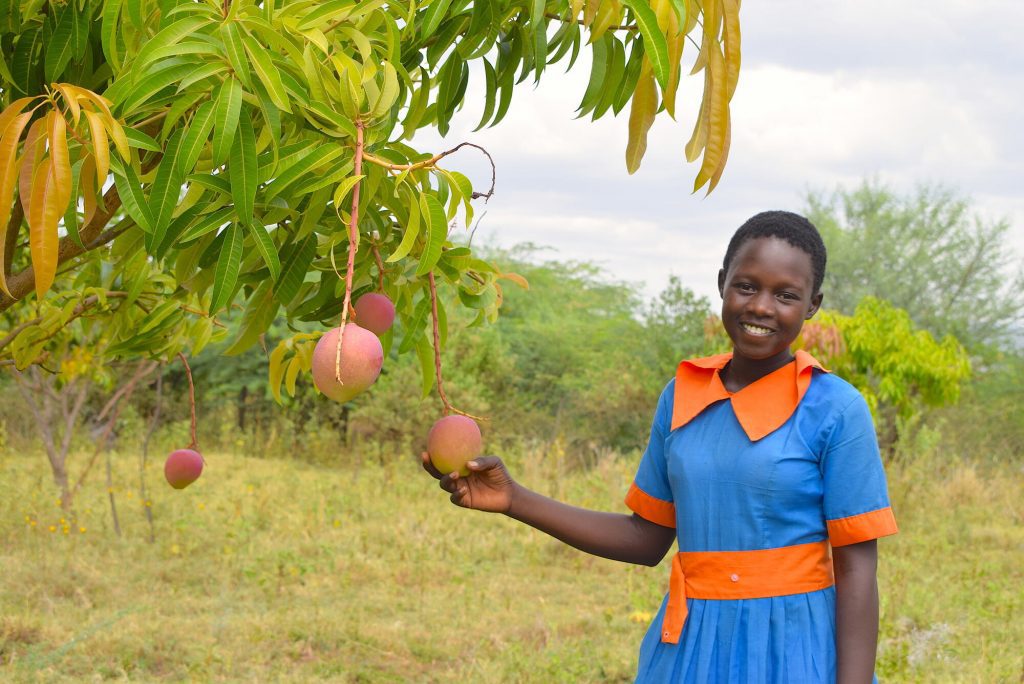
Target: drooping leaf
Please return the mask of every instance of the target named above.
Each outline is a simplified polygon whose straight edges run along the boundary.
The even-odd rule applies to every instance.
[[[257,222],[252,222],[247,225],[248,231],[252,234],[255,245],[270,273],[271,281],[276,281],[279,277],[281,273],[281,263],[277,248],[271,237],[263,226]]]
[[[199,107],[181,141],[178,155],[179,173],[188,174],[193,170],[207,142],[214,125],[215,103],[209,100]]]
[[[274,319],[279,308],[278,302],[274,300],[270,280],[264,280],[256,289],[250,297],[246,305],[235,341],[223,352],[229,356],[237,355],[249,349],[270,326]]]
[[[223,241],[220,247],[209,311],[211,316],[228,304],[234,292],[239,272],[241,261],[243,237],[243,231],[239,223],[232,223],[225,229]]]
[[[258,165],[256,155],[256,140],[250,116],[242,116],[238,123],[238,131],[231,149],[228,176],[237,213],[242,222],[248,224],[253,223],[255,198],[257,187]]]
[[[647,147],[647,135],[657,112],[658,102],[654,79],[649,62],[645,61],[638,80],[636,90],[633,96],[628,128],[629,138],[626,150],[626,164],[628,173],[632,174],[638,169]]]
[[[440,257],[443,245],[447,237],[448,224],[444,207],[433,194],[423,193],[420,199],[420,210],[426,222],[426,241],[419,261],[419,265],[416,272],[417,276],[423,276],[432,270]]]
[[[670,67],[668,56],[668,47],[666,38],[658,24],[656,15],[652,10],[646,0],[622,0],[623,4],[631,9],[644,41],[644,48],[651,65],[654,75],[662,89],[666,88],[668,83]]]
[[[232,147],[240,116],[242,103],[242,84],[234,78],[228,78],[221,86],[216,97],[214,120],[215,124],[212,154],[214,166],[222,165],[227,159]]]

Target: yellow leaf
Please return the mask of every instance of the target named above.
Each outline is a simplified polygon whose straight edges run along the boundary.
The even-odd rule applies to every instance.
[[[65,103],[72,115],[75,126],[80,122],[81,110],[77,95],[73,94],[66,86],[66,84],[53,83],[52,85],[62,96]]]
[[[626,149],[626,165],[628,173],[632,174],[638,169],[647,147],[647,134],[654,120],[658,107],[658,99],[653,71],[649,61],[645,57],[632,99],[628,128],[628,141]]]
[[[283,361],[288,345],[289,340],[282,340],[271,354],[269,360],[269,381],[271,390],[275,400],[279,405],[282,401],[280,391],[285,368],[284,369]]]
[[[585,26],[590,27],[595,19],[600,4],[600,0],[585,0],[585,4],[583,22]],[[593,43],[593,38],[589,41]]]
[[[109,145],[104,125],[100,115],[90,111],[85,111],[85,115],[89,125],[90,133],[92,139],[95,158],[95,169],[97,186],[102,192],[109,170]]]
[[[705,85],[702,98],[700,111],[698,115],[692,135],[685,148],[685,154],[687,161],[692,163],[699,157],[706,145],[708,130],[708,121],[710,106],[711,82],[711,76],[710,71],[705,74]]]
[[[714,190],[718,183],[724,170],[728,156],[731,142],[731,120],[727,120],[725,139],[720,159],[714,173],[711,178],[708,193]]]
[[[15,101],[0,113],[0,137],[4,134],[9,126],[14,122],[24,109],[27,104],[37,98],[21,98]]]
[[[54,199],[55,203],[61,207],[61,214],[70,200],[72,191],[71,183],[72,176],[67,138],[66,122],[62,114],[58,111],[54,111],[52,116],[49,131],[49,142],[51,167],[56,195]]]
[[[32,188],[28,218],[30,233],[29,245],[35,280],[36,297],[42,299],[52,284],[56,273],[58,240],[57,225],[61,212],[56,209],[55,195],[56,191],[51,170],[51,160],[48,156],[37,168],[33,175]]]
[[[585,0],[572,0],[571,7],[571,11],[569,19],[575,22],[579,17],[584,8]]]
[[[529,283],[526,278],[519,274],[511,272],[507,273],[502,273],[497,276],[509,280],[510,280],[518,285],[525,290],[529,290],[530,288]]]
[[[680,65],[686,40],[686,36],[682,32],[668,38],[668,45],[670,65],[669,77],[662,98],[666,111],[670,117],[675,118],[675,104],[681,73]]]
[[[24,144],[18,182],[19,196],[26,216],[28,216],[34,176],[38,163],[44,151],[45,139],[44,134],[46,122],[46,117],[36,120],[30,127]]]
[[[301,360],[297,357],[293,357],[289,363],[285,376],[285,386],[288,393],[291,397],[295,395],[295,387],[297,376],[301,368]]]
[[[91,221],[97,208],[97,190],[93,184],[92,178],[94,174],[95,160],[94,156],[85,154],[79,176],[79,181],[83,199],[85,212],[84,221],[84,225],[88,225]]]
[[[686,23],[682,32],[684,34],[689,34],[697,24],[697,17],[700,8],[696,0],[685,0],[686,10]]]
[[[695,181],[694,191],[703,186],[716,171],[721,160],[729,124],[729,106],[725,80],[726,76],[724,58],[720,46],[716,41],[709,48],[710,59],[708,72],[711,77],[711,86],[708,125],[708,136],[702,166]]]
[[[723,38],[725,47],[725,62],[727,66],[727,96],[730,101],[734,93],[738,80],[741,58],[741,37],[739,17],[739,7],[738,0],[719,0],[721,4],[720,11],[724,18]]]
[[[0,136],[0,265],[4,263],[5,255],[6,237],[11,213],[15,185],[17,178],[17,147],[22,132],[32,116],[32,111],[17,115]],[[10,296],[2,266],[0,266],[0,289],[6,294]]]
[[[130,151],[128,141],[121,124],[113,117],[107,117],[104,121],[116,148],[122,159],[127,162],[130,161]]]
[[[611,27],[620,23],[623,17],[623,8],[619,0],[602,0],[598,8],[597,13],[591,25],[591,30],[590,43],[599,40]]]

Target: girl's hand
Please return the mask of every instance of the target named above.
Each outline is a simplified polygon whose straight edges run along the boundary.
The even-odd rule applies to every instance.
[[[483,511],[505,513],[510,509],[514,489],[516,485],[500,458],[493,456],[479,457],[467,463],[467,467],[470,471],[469,476],[462,476],[456,471],[444,476],[431,463],[428,455],[425,451],[421,456],[423,468],[439,481],[439,487],[450,494],[450,500],[457,506]]]

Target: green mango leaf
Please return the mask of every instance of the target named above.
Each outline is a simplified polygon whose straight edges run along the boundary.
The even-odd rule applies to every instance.
[[[255,245],[270,272],[271,280],[275,281],[281,276],[281,264],[276,245],[264,226],[256,222],[247,225],[248,230],[253,235]]]
[[[235,76],[246,89],[251,89],[252,85],[249,65],[241,35],[242,31],[235,22],[224,22],[220,27],[219,31],[224,42],[225,52]]]
[[[214,165],[219,166],[226,161],[231,149],[241,112],[242,100],[242,86],[236,78],[228,78],[221,86],[215,99],[214,132],[212,155]]]
[[[654,75],[661,89],[665,90],[668,85],[671,66],[669,62],[667,41],[657,22],[657,17],[646,0],[622,0],[623,4],[632,10],[644,42],[645,52],[652,66]]]
[[[416,345],[416,353],[420,364],[421,372],[421,387],[422,397],[428,397],[434,385],[436,376],[435,358],[432,344],[426,336],[421,336]]]
[[[248,35],[242,35],[242,41],[251,59],[251,64],[263,86],[266,90],[273,104],[282,111],[291,113],[291,109],[287,92],[280,77],[279,70],[271,60],[269,51]]]
[[[215,104],[209,101],[199,107],[194,116],[187,131],[182,139],[178,152],[179,172],[185,174],[190,173],[195,166],[207,142],[214,125]]]
[[[194,16],[185,16],[164,28],[151,38],[145,41],[134,61],[132,68],[138,73],[143,73],[148,66],[159,58],[162,53],[168,49],[178,45],[185,37],[196,32],[199,28],[210,23],[209,18]],[[171,54],[183,54],[180,52],[172,52]]]
[[[315,235],[309,235],[299,243],[294,245],[286,253],[281,274],[274,286],[273,294],[277,301],[286,306],[290,303],[297,293],[316,254],[317,239]]]
[[[175,209],[179,202],[184,176],[181,172],[178,157],[183,134],[181,130],[175,132],[169,141],[150,190],[150,212],[154,219],[151,240],[147,240],[147,249],[151,250],[162,241]]]
[[[123,164],[117,157],[111,157],[110,162],[111,169],[114,173],[114,179],[122,205],[125,211],[145,233],[152,234],[154,229],[154,219],[148,203],[141,189],[141,183],[131,166]]]
[[[232,223],[225,231],[217,262],[212,296],[209,311],[211,316],[228,304],[235,290],[241,262],[243,235],[242,229],[238,223]]]
[[[426,221],[427,237],[416,273],[417,276],[423,276],[433,269],[441,254],[443,245],[447,238],[448,226],[446,214],[443,206],[433,194],[425,193],[420,196],[420,209]]]
[[[231,149],[228,171],[228,178],[239,221],[248,224],[252,223],[254,218],[254,205],[257,186],[258,165],[256,158],[256,140],[250,116],[243,114],[238,121],[238,131]]]
[[[265,279],[256,289],[250,297],[246,305],[235,341],[223,352],[229,356],[237,355],[249,349],[270,326],[273,322],[279,308],[278,302],[274,300],[272,290],[271,281]]]

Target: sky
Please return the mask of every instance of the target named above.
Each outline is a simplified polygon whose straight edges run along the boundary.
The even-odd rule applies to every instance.
[[[509,247],[526,241],[547,247],[551,259],[588,261],[602,267],[610,279],[634,282],[646,296],[654,297],[674,274],[693,291],[717,301],[715,278],[731,233],[749,216],[766,209],[801,210],[807,191],[854,187],[867,177],[907,193],[920,183],[941,183],[972,198],[974,211],[988,221],[1006,217],[1011,223],[1011,245],[1024,259],[1024,115],[1024,47],[1018,37],[1024,26],[1024,8],[1011,0],[935,0],[927,3],[896,0],[859,2],[775,0],[742,4],[742,67],[732,109],[733,136],[729,160],[721,182],[711,196],[690,193],[700,163],[688,164],[682,151],[694,125],[703,75],[682,78],[676,122],[661,114],[651,130],[642,167],[632,176],[625,171],[628,106],[616,117],[573,119],[589,78],[589,48],[569,73],[550,66],[536,88],[524,81],[514,95],[508,116],[496,127],[473,133],[484,105],[480,79],[475,77],[445,139],[428,130],[417,135],[413,146],[433,152],[466,140],[486,147],[497,164],[496,194],[486,205],[478,199],[475,243]],[[468,148],[449,158],[449,167],[467,173],[478,190],[487,188],[491,172],[483,156]],[[695,50],[689,44],[683,66],[691,65]]]

